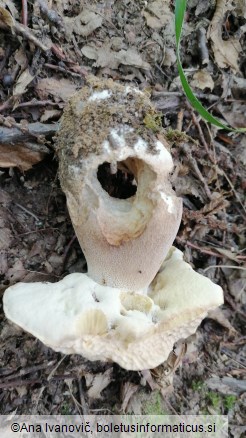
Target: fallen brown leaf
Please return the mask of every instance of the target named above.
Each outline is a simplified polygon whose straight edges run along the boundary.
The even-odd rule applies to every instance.
[[[87,386],[90,386],[87,393],[89,398],[98,399],[102,398],[101,393],[104,389],[108,386],[112,379],[112,374],[113,368],[108,368],[104,373],[100,373],[95,375],[87,374],[85,375],[86,383]]]
[[[123,384],[122,393],[122,401],[121,410],[123,413],[127,412],[127,407],[132,396],[136,393],[139,388],[139,386],[132,383],[128,381],[129,382],[127,382]]]
[[[61,100],[65,102],[75,93],[77,88],[76,85],[71,82],[67,79],[56,79],[52,77],[53,78],[48,78],[40,79],[37,84],[36,89],[37,93],[41,99],[47,99],[50,95],[55,97],[55,101],[56,100],[60,101]]]
[[[34,77],[30,72],[28,68],[22,72],[17,81],[13,89],[13,96],[18,96],[24,94],[27,90],[28,85],[33,81]]]
[[[17,144],[13,145],[8,145],[0,144],[0,167],[6,168],[13,167],[18,167],[21,171],[25,171],[31,168],[35,164],[43,160],[45,153],[37,151],[30,150],[30,149],[22,145]]]

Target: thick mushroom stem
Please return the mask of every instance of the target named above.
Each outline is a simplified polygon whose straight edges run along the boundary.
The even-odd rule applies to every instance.
[[[61,127],[57,140],[60,163],[60,178],[62,187],[67,197],[67,204],[74,227],[88,264],[88,275],[99,284],[141,292],[145,291],[153,279],[174,240],[180,223],[182,211],[182,200],[176,197],[169,180],[169,175],[173,168],[172,158],[168,150],[168,145],[161,133],[161,126],[149,125],[150,115],[155,122],[157,116],[148,98],[142,93],[132,88],[115,84],[111,81],[98,81],[92,80],[92,87],[86,87],[70,100],[62,118]],[[160,131],[153,133],[153,126]]]

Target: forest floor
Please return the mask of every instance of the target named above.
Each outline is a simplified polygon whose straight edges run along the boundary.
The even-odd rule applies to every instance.
[[[175,161],[176,193],[183,198],[185,211],[175,245],[184,252],[185,258],[196,270],[223,287],[225,304],[203,321],[196,334],[183,342],[173,353],[169,362],[148,373],[127,371],[112,363],[90,362],[77,355],[66,356],[56,353],[31,336],[7,321],[0,303],[0,413],[37,414],[119,413],[228,414],[231,437],[238,438],[246,434],[246,267],[245,239],[246,135],[216,128],[203,121],[186,101],[177,72],[174,30],[174,2],[167,0],[144,1],[116,0],[87,1],[65,0],[33,0],[21,3],[28,8],[23,14],[19,1],[0,0],[0,275],[0,296],[8,286],[20,281],[57,281],[70,272],[86,272],[86,264],[68,215],[65,197],[59,185],[57,156],[53,139],[64,107],[69,97],[82,87],[88,73],[138,87],[149,94],[153,103],[161,114]],[[246,127],[246,36],[246,7],[244,1],[189,0],[181,48],[182,63],[189,83],[206,108],[221,121],[237,127]],[[181,130],[186,134],[185,148],[182,142]]]

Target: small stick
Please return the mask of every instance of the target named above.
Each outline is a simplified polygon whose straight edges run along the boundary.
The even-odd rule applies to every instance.
[[[198,31],[198,36],[200,53],[201,55],[202,65],[207,65],[209,61],[209,53],[207,45],[206,30],[202,27],[200,27]]]
[[[208,198],[211,200],[212,198],[211,192],[200,170],[195,159],[192,155],[187,144],[183,143],[185,144],[180,145],[187,157],[187,158],[191,165],[194,171],[200,180],[203,184],[205,192]]]
[[[35,100],[31,100],[33,101],[24,102],[19,104],[15,106],[14,110],[21,108],[32,107],[45,107],[49,105],[52,106],[63,106],[66,104],[50,101],[52,100],[45,100],[41,101]]]
[[[181,92],[160,91],[159,91],[154,91],[153,90],[152,95],[153,98],[164,97],[174,96],[179,97],[185,97],[183,93]],[[198,93],[194,93],[196,97],[200,98],[198,99],[203,99],[203,98],[211,102],[216,102],[219,100],[218,96],[211,94],[207,94],[200,92],[196,92]]]
[[[27,26],[28,19],[28,15],[27,0],[22,0],[22,24],[25,26]]]
[[[83,391],[81,377],[78,377],[78,383],[80,399],[80,403],[82,407],[83,413],[83,415],[87,415],[89,414],[87,404],[85,400],[84,393]]]
[[[21,24],[14,20],[12,28],[18,33],[20,33],[23,37],[27,39],[33,43],[43,51],[46,52],[49,50],[49,47],[48,47],[39,40],[37,38],[28,27]]]
[[[178,114],[177,119],[177,130],[181,132],[182,132],[183,123],[184,111],[185,110],[181,109]]]
[[[47,363],[47,362],[42,364],[31,366],[33,367],[28,367],[20,370],[18,373],[10,374],[9,375],[5,377],[3,381],[0,380],[0,383],[3,383],[9,380],[12,380],[16,378],[25,376],[26,374],[30,374],[35,372],[40,371],[54,365],[55,361],[54,360],[52,361]]]
[[[208,271],[209,269],[216,268],[220,268],[237,269],[246,271],[246,267],[241,266],[229,265],[211,265],[204,269],[203,270],[204,273]]]
[[[228,182],[237,200],[241,206],[245,213],[246,213],[246,209],[242,202],[231,181],[225,172],[222,170],[224,176]],[[246,217],[243,215],[244,220],[246,220]]]
[[[212,157],[210,152],[206,141],[202,130],[200,124],[195,115],[193,111],[192,112],[192,119],[194,123],[198,130],[201,141],[211,161],[214,163],[213,157]]]
[[[81,78],[81,74],[73,72],[69,70],[65,69],[65,68],[60,66],[47,63],[45,63],[44,66],[53,70],[62,72],[72,75],[70,76]]]
[[[31,212],[21,205],[15,202],[14,204],[25,212],[33,217],[37,222],[41,222],[41,221],[35,214]]]

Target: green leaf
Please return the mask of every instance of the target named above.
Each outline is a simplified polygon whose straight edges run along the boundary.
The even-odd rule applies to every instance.
[[[182,85],[187,98],[190,102],[194,109],[198,111],[202,118],[214,125],[220,128],[231,131],[236,132],[246,132],[246,128],[232,128],[222,123],[216,118],[208,112],[202,104],[197,98],[194,94],[185,76],[182,66],[180,58],[180,43],[182,34],[182,30],[186,8],[186,0],[175,0],[175,23],[176,45],[176,53],[178,69],[179,74]]]

